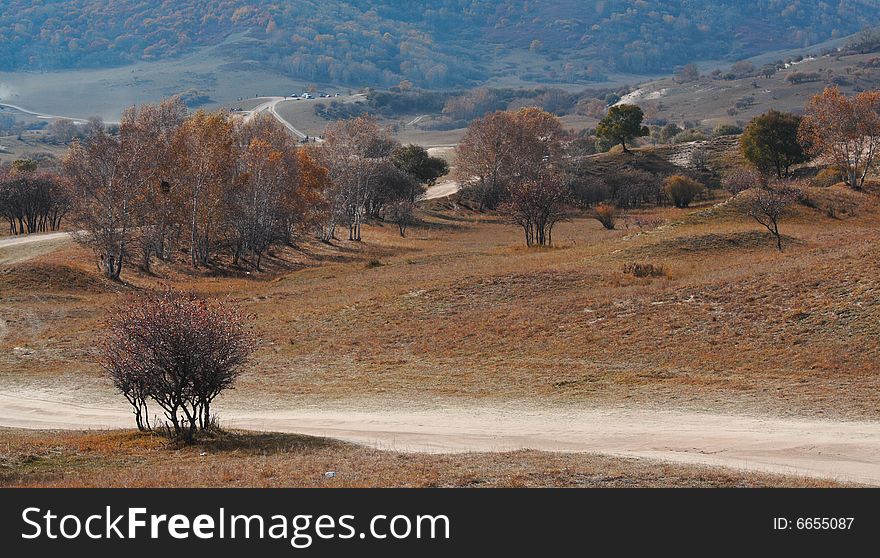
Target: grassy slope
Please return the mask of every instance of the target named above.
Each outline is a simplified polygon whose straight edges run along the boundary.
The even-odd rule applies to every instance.
[[[639,229],[632,218],[610,233],[588,218],[578,217],[554,230],[555,249],[525,250],[518,230],[493,217],[459,210],[434,211],[403,240],[391,226],[369,225],[362,244],[341,241],[335,248],[314,244],[276,253],[271,274],[223,276],[158,267],[157,278],[126,270],[127,286],[112,285],[99,278],[87,251],[73,247],[0,269],[0,299],[4,307],[5,334],[0,334],[0,381],[9,386],[75,386],[90,397],[112,397],[96,365],[95,332],[123,294],[168,282],[209,295],[229,297],[256,315],[256,327],[265,340],[255,365],[232,396],[240,402],[283,407],[320,402],[346,404],[437,404],[445,399],[584,406],[619,405],[664,406],[782,415],[876,418],[879,273],[875,253],[880,215],[874,194],[856,194],[838,187],[810,192],[820,208],[801,207],[782,224],[787,250],[779,254],[757,224],[736,212],[733,203],[713,208],[651,210],[647,217],[666,220],[658,230]],[[629,261],[664,265],[668,277],[641,280],[621,272]],[[836,219],[827,215],[831,206],[838,208]]]
[[[664,91],[658,100],[646,104],[655,106],[659,100],[660,110],[655,113],[657,117],[680,123],[686,120],[699,121],[708,126],[730,122],[747,122],[752,118],[772,108],[784,111],[801,111],[809,99],[828,84],[824,81],[795,84],[785,82],[785,76],[792,72],[820,72],[825,77],[830,69],[835,76],[846,76],[851,79],[851,85],[841,86],[841,90],[849,95],[860,89],[873,89],[880,86],[880,68],[868,69],[863,77],[848,76],[844,69],[878,56],[874,53],[865,55],[854,55],[839,57],[822,57],[805,61],[785,70],[780,71],[770,78],[752,77],[728,81],[712,79],[705,77],[695,82],[679,85],[667,78],[644,85],[646,92]],[[727,112],[737,101],[747,97],[754,97],[754,104],[732,116]],[[644,101],[636,100],[637,104],[646,105]]]
[[[160,437],[125,431],[101,432],[34,432],[0,428],[0,486],[131,487],[169,487],[192,486],[221,487],[652,487],[703,487],[836,486],[834,482],[668,464],[646,460],[623,459],[585,454],[560,454],[525,451],[506,453],[445,455],[407,454],[375,450],[325,439],[293,435],[237,432],[216,435],[195,447],[174,448]],[[325,478],[326,471],[336,471],[336,478]]]

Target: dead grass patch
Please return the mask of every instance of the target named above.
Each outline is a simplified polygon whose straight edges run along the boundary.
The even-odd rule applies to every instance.
[[[0,429],[0,486],[29,487],[587,487],[820,487],[841,486],[833,481],[771,475],[697,466],[677,465],[657,461],[617,458],[588,454],[567,454],[532,451],[434,455],[382,451],[325,439],[286,434],[242,432],[218,433],[194,446],[183,448],[168,448],[162,438],[130,431],[78,432],[46,432]],[[331,479],[324,475],[330,470],[336,474]]]
[[[15,290],[32,292],[36,291],[54,293],[52,292],[106,293],[117,289],[111,281],[105,279],[78,266],[74,266],[50,263],[24,263],[0,269],[0,292]]]

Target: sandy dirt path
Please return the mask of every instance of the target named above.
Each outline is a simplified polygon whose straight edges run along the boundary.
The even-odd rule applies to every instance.
[[[64,232],[38,233],[28,235],[0,238],[0,266],[10,265],[23,262],[50,252],[63,245],[72,239],[70,233]]]
[[[426,189],[425,193],[419,198],[422,201],[447,197],[458,192],[460,188],[458,183],[452,180],[447,180],[438,183]]]
[[[10,247],[26,244],[45,242],[64,239],[70,237],[70,233],[66,232],[56,232],[54,233],[36,233],[28,235],[14,236],[0,239],[0,249]]]
[[[288,432],[335,438],[382,449],[413,452],[490,452],[523,449],[568,452],[592,452],[618,456],[651,458],[680,463],[731,467],[739,469],[833,479],[880,485],[880,423],[776,419],[697,413],[626,410],[569,410],[468,407],[462,406],[412,411],[352,411],[299,409],[286,411],[262,411],[217,405],[221,422],[228,428]],[[39,429],[90,429],[131,427],[134,421],[124,404],[65,401],[55,394],[0,391],[0,426]]]

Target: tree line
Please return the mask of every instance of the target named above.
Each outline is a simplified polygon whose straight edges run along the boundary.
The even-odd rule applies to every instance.
[[[594,215],[607,228],[613,228],[616,209],[670,202],[680,208],[687,207],[705,188],[694,177],[674,175],[663,178],[631,167],[608,175],[594,175],[571,163],[571,147],[579,141],[564,131],[557,117],[534,107],[514,111],[498,111],[473,121],[457,147],[457,175],[464,196],[473,200],[479,209],[498,210],[523,229],[527,246],[551,244],[553,227],[576,206],[592,207]],[[735,194],[749,189],[744,211],[774,235],[779,249],[783,247],[778,222],[791,205],[804,197],[792,174],[797,166],[815,158],[829,165],[847,186],[861,190],[880,153],[880,92],[868,91],[847,98],[835,87],[829,87],[808,102],[803,116],[771,110],[751,121],[740,136],[740,150],[749,167],[732,171],[722,182]],[[619,144],[624,154],[628,152],[627,143],[647,134],[642,110],[636,105],[619,104],[610,109],[595,129],[599,140]]]
[[[72,222],[78,233],[76,239],[92,248],[103,271],[109,278],[118,279],[124,264],[134,257],[147,272],[153,260],[172,261],[184,252],[193,267],[213,265],[224,254],[236,266],[261,267],[262,258],[272,246],[294,243],[297,237],[315,230],[324,242],[337,238],[337,225],[346,225],[349,240],[361,240],[361,225],[365,218],[394,215],[403,220],[408,214],[398,206],[413,205],[426,184],[446,172],[446,164],[428,156],[422,148],[401,146],[370,118],[362,117],[330,125],[325,133],[326,141],[318,147],[301,147],[275,119],[265,115],[250,119],[236,119],[224,112],[188,114],[184,104],[175,97],[158,104],[133,107],[124,112],[116,134],[101,126],[93,126],[86,138],[74,141],[63,161],[63,174],[69,186]]]
[[[64,217],[70,209],[69,189],[63,179],[56,174],[39,170],[35,162],[28,160],[17,160],[8,168],[0,169],[0,214],[9,224],[9,234],[14,235],[58,230]]]

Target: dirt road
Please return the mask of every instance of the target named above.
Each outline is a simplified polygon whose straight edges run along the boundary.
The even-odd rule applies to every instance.
[[[0,103],[0,107],[4,107],[29,115],[36,117],[43,120],[54,120],[58,119],[71,121],[78,124],[84,124],[88,122],[88,119],[47,114],[32,111],[16,105],[5,103]],[[119,122],[105,122],[105,124],[119,124]]]
[[[411,411],[355,411],[298,409],[286,411],[266,411],[218,405],[222,424],[231,428],[302,433],[345,440],[382,449],[415,452],[505,451],[526,448],[550,451],[599,453],[619,456],[651,458],[681,463],[713,465],[756,471],[791,474],[880,485],[880,423],[774,419],[711,414],[633,410],[584,410],[497,408],[459,406]],[[134,421],[124,405],[107,399],[95,404],[90,396],[64,401],[62,395],[33,391],[0,391],[0,426],[42,429],[89,429],[131,427]]]
[[[34,234],[17,236],[6,238],[0,238],[0,249],[9,247],[35,243],[55,241],[68,238],[71,234],[67,232],[57,232],[55,233],[38,233]]]
[[[292,133],[301,140],[306,138],[308,136],[296,128],[277,113],[276,108],[279,103],[289,99],[286,97],[270,97],[269,100],[259,105],[247,114],[246,118],[249,120],[253,118],[257,115],[263,112],[268,112],[279,122]]]
[[[447,180],[438,183],[426,189],[425,193],[418,199],[423,200],[428,200],[442,198],[455,194],[460,188],[458,183],[453,180]]]
[[[0,265],[9,265],[23,262],[44,254],[51,252],[71,239],[70,234],[65,232],[56,233],[42,233],[4,238],[0,238]]]

